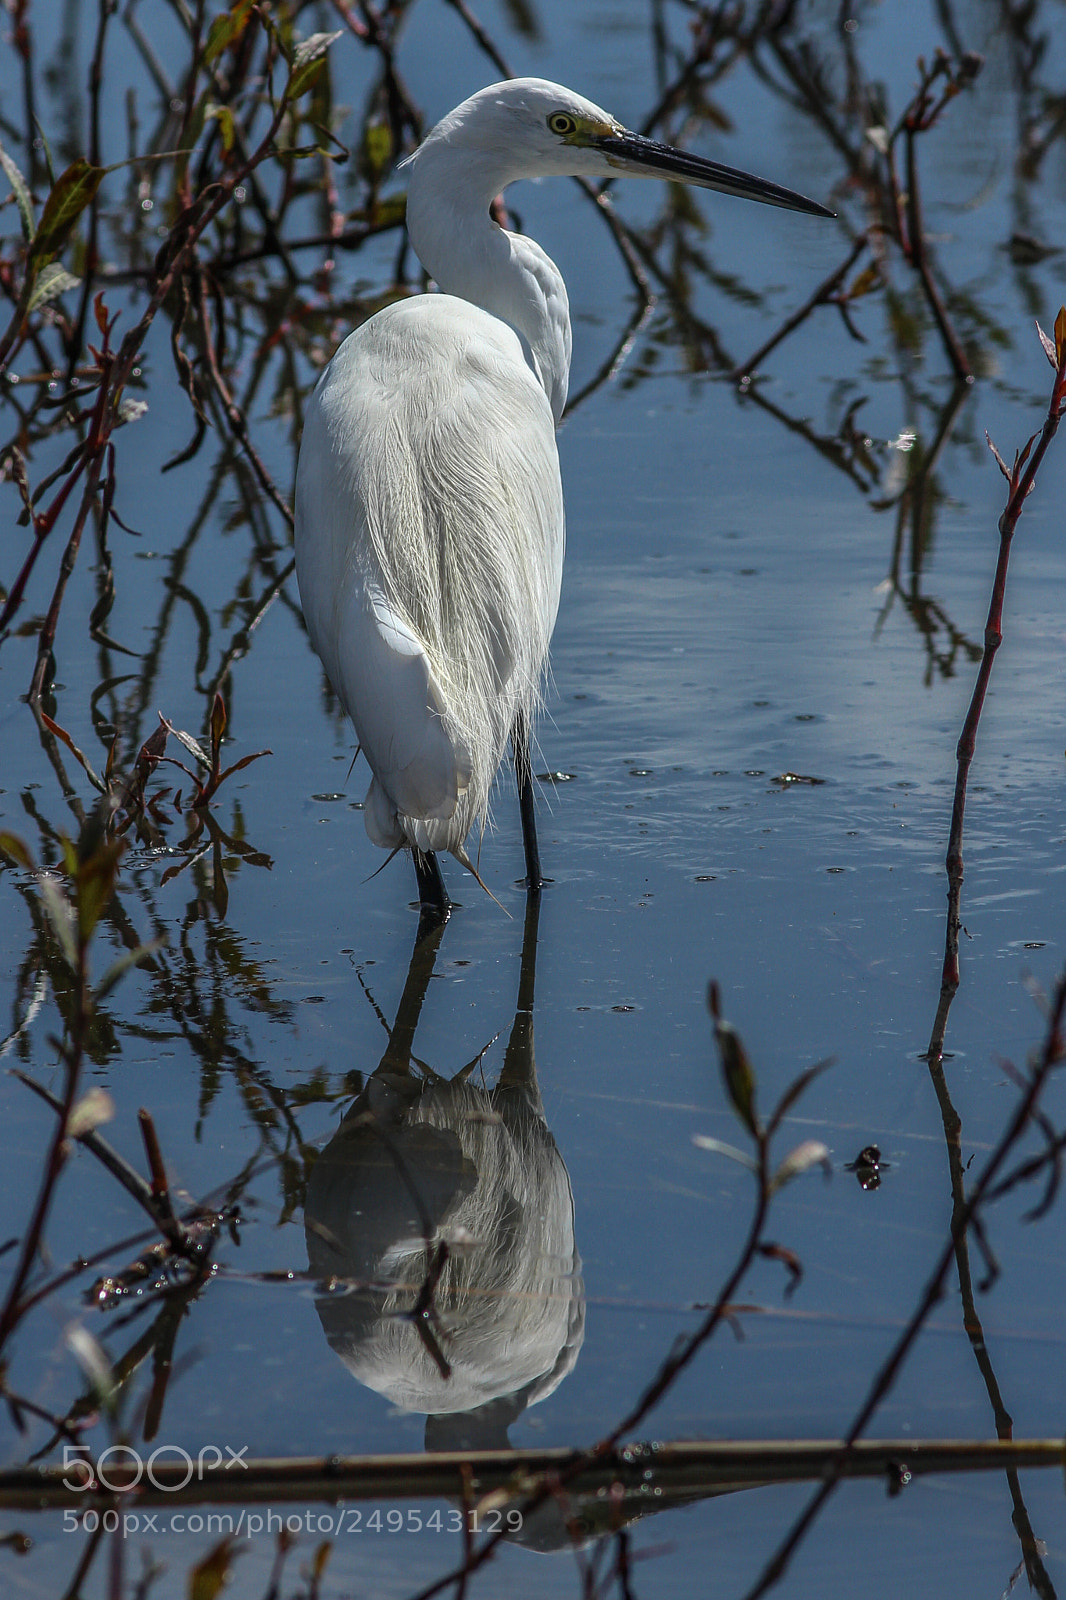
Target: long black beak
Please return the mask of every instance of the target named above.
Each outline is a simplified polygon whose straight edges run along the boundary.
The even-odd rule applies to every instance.
[[[629,132],[602,137],[593,141],[617,170],[634,176],[652,176],[727,193],[746,199],[822,217],[833,217],[834,213],[820,204],[777,184]]]

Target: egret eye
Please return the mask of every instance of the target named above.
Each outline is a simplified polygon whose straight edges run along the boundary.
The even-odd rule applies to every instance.
[[[576,132],[577,124],[574,117],[564,112],[557,112],[550,115],[547,120],[550,131],[559,136],[566,136]]]

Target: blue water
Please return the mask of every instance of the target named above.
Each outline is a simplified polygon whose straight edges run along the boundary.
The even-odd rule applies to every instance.
[[[623,1413],[729,1270],[750,1218],[751,1178],[692,1138],[744,1141],[719,1082],[704,991],[712,976],[755,1064],[763,1108],[813,1061],[834,1058],[781,1130],[781,1153],[807,1137],[826,1142],[835,1176],[802,1178],[777,1200],[768,1232],[800,1256],[805,1277],[787,1302],[780,1266],[764,1261],[744,1283],[743,1341],[723,1329],[644,1427],[658,1437],[834,1437],[844,1431],[942,1247],[951,1213],[941,1116],[923,1063],[939,989],[954,748],[976,669],[939,622],[932,648],[888,588],[907,431],[927,447],[952,386],[931,332],[914,358],[899,354],[877,293],[855,304],[860,345],[827,307],[767,361],[763,396],[789,418],[829,434],[854,398],[880,483],[863,493],[795,428],[688,363],[664,299],[614,380],[578,406],[559,435],[568,510],[568,556],[546,716],[539,730],[541,846],[547,873],[536,960],[535,1061],[545,1120],[568,1172],[585,1298],[583,1335],[562,1381],[510,1427],[514,1445],[592,1443]],[[359,814],[368,778],[301,630],[292,580],[229,673],[229,758],[272,750],[220,791],[217,822],[260,855],[206,854],[164,883],[181,854],[132,849],[122,875],[121,908],[138,934],[170,933],[156,973],[132,973],[106,1003],[113,1039],[87,1073],[117,1104],[105,1137],[142,1169],[136,1108],[152,1109],[175,1187],[199,1198],[261,1155],[238,1245],[222,1239],[218,1274],[184,1322],[158,1439],[194,1451],[211,1441],[260,1455],[422,1450],[426,1421],[355,1381],[326,1343],[309,1282],[261,1282],[263,1271],[306,1272],[298,1145],[323,1146],[384,1047],[404,983],[416,924],[407,864],[380,866]],[[1066,456],[1049,455],[1016,539],[1001,648],[974,764],[967,821],[962,987],[949,1019],[947,1076],[976,1172],[1014,1104],[1004,1058],[1022,1066],[1043,1025],[1027,981],[1049,986],[1063,963],[1063,681],[1066,599],[1060,543]],[[1033,312],[1050,329],[1061,298],[1061,260],[1015,270],[1003,248],[1019,207],[1011,176],[1014,107],[1006,46],[975,7],[965,41],[990,53],[985,75],[922,147],[927,218],[947,280],[976,298],[1007,336],[983,344],[987,372],[966,397],[939,463],[935,541],[917,585],[971,645],[980,644],[1005,487],[982,441],[987,427],[1006,457],[1039,425],[1049,372],[1031,329]],[[98,764],[90,697],[105,671],[146,675],[122,688],[145,738],[158,707],[179,726],[201,731],[205,686],[242,620],[237,597],[261,592],[286,555],[284,528],[269,521],[278,555],[257,561],[230,488],[175,571],[217,448],[160,478],[191,429],[160,325],[145,361],[149,414],[119,437],[119,511],[142,537],[113,532],[117,600],[106,629],[134,651],[160,647],[152,667],[97,650],[83,624],[96,595],[89,547],[71,581],[57,653],[57,718]],[[1020,1556],[1001,1477],[922,1481],[891,1502],[875,1484],[843,1489],[803,1549],[788,1583],[794,1595],[850,1594],[857,1565],[887,1593],[1002,1593]],[[444,935],[413,1049],[446,1078],[486,1051],[473,1081],[495,1082],[514,1018],[523,930],[518,808],[503,783],[480,865],[499,907],[448,862],[457,911]],[[1027,1225],[1031,1191],[1007,1199],[988,1220],[1003,1274],[978,1310],[1016,1437],[1062,1435],[1064,1246],[1057,1213]],[[718,286],[699,282],[692,303],[739,360],[839,262],[847,246],[834,225],[699,195]],[[693,1574],[713,1571],[714,1593],[742,1593],[806,1494],[781,1487],[651,1516],[635,1533],[640,1595],[688,1593]],[[486,8],[517,69],[559,77],[636,123],[656,94],[644,6],[542,7],[543,39],[525,44]],[[517,211],[566,272],[575,326],[574,392],[596,372],[623,331],[631,293],[608,234],[577,190],[554,181],[515,192]],[[885,1437],[991,1437],[996,1428],[952,1285],[870,1432]],[[738,68],[713,93],[736,127],[700,137],[701,150],[819,196],[830,196],[838,168],[811,126]],[[0,823],[42,847],[33,812],[68,830],[75,825],[20,697],[32,671],[33,640],[5,641]],[[83,1387],[62,1332],[76,1316],[118,1357],[144,1327],[86,1311],[72,1290],[41,1307],[16,1342],[11,1382],[42,1406],[62,1412]],[[329,1571],[337,1593],[407,1595],[459,1557],[455,1536],[338,1537]],[[57,1264],[135,1232],[140,1220],[113,1181],[81,1150],[65,1175],[47,1238]],[[430,120],[488,77],[448,7],[412,17],[402,65]],[[930,9],[914,4],[862,13],[858,41],[898,109],[913,83],[913,55],[940,42]],[[4,1238],[23,1227],[51,1114],[14,1080],[5,1080]],[[33,932],[19,873],[2,870],[0,1029],[20,1024],[29,998],[13,979]],[[11,1593],[59,1592],[76,1559],[75,1540],[13,1514],[45,1547],[23,1563],[7,1555]],[[482,1592],[573,1593],[574,1563],[507,1550]],[[1055,1583],[1066,1581],[1060,1482],[1030,1472],[1023,1489]],[[56,1007],[50,996],[8,1056],[55,1087]],[[1046,239],[1063,237],[1061,144],[1027,196]],[[265,459],[287,491],[294,459],[264,385],[252,414]],[[890,1165],[879,1190],[865,1194],[843,1165],[873,1141]],[[634,224],[658,215],[658,186],[617,186],[616,205]],[[263,1590],[274,1546],[257,1538],[238,1569],[243,1593]],[[393,244],[340,262],[352,282],[386,280]],[[354,108],[368,85],[366,58],[345,39],[336,46]],[[200,1542],[187,1537],[157,1592],[178,1594]],[[42,558],[23,615],[44,611],[56,569]],[[120,947],[112,927],[101,937],[98,972]],[[913,279],[893,256],[893,285],[913,298]],[[22,1461],[28,1444],[9,1433],[5,1460]],[[1044,1108],[1062,1124],[1061,1081]],[[89,786],[64,758],[83,803]]]

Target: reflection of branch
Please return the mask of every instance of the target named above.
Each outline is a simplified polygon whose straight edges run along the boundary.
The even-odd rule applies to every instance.
[[[802,1143],[774,1168],[773,1145],[784,1119],[804,1091],[830,1064],[824,1061],[802,1072],[785,1090],[765,1123],[756,1109],[756,1078],[737,1030],[720,1016],[718,985],[711,982],[708,999],[726,1094],[752,1145],[752,1154],[715,1141],[707,1141],[708,1148],[737,1161],[752,1173],[756,1190],[751,1221],[735,1262],[713,1302],[693,1331],[679,1339],[644,1391],[612,1430],[590,1449],[573,1452],[566,1463],[520,1490],[523,1513],[529,1515],[587,1471],[609,1463],[613,1480],[618,1474],[619,1445],[639,1427],[724,1323],[735,1317],[734,1299],[745,1276],[759,1257],[780,1262],[788,1272],[790,1286],[796,1285],[802,1270],[793,1253],[763,1235],[774,1195],[786,1182],[819,1164],[828,1171],[827,1148],[816,1140]],[[427,1600],[485,1563],[507,1534],[502,1526],[465,1557],[462,1566],[421,1590],[416,1600]],[[621,1451],[623,1465],[632,1452]]]
[[[883,628],[894,600],[897,596],[922,638],[927,654],[927,668],[924,681],[927,688],[934,682],[934,671],[938,671],[943,679],[954,677],[956,663],[960,650],[971,662],[979,659],[982,651],[953,622],[940,602],[921,593],[916,577],[912,588],[905,589],[897,574],[902,530],[898,529],[894,553],[892,577],[885,582],[889,585],[888,596],[875,625],[875,637]],[[947,635],[948,647],[939,651],[935,646],[939,630]]]
[[[592,394],[613,380],[628,358],[638,335],[650,319],[656,304],[654,297],[649,297],[636,307],[615,346],[592,377],[575,393],[569,396],[564,413],[566,418]]]
[[[928,302],[957,379],[969,383],[974,382],[972,369],[953,328],[932,274],[928,256],[921,206],[920,186],[916,155],[916,135],[920,130],[908,124],[906,128],[906,150],[908,194],[908,256],[919,275]]]
[[[849,98],[851,108],[861,109],[863,119],[857,140],[851,139],[847,122],[828,87],[823,65],[810,46],[801,41],[797,49],[785,43],[782,34],[792,10],[785,7],[785,17],[767,32],[771,47],[794,87],[800,108],[816,121],[844,160],[852,179],[864,187],[884,227],[918,277],[953,371],[960,380],[972,382],[972,368],[949,317],[932,272],[922,214],[916,149],[917,137],[933,127],[950,101],[961,91],[971,86],[981,70],[982,58],[971,52],[960,52],[954,61],[939,49],[929,67],[920,61],[921,82],[894,129],[869,128],[870,94],[856,83]],[[895,142],[901,135],[904,139],[907,176],[906,194],[902,194],[895,165]],[[753,50],[752,65],[766,83],[781,95],[787,93],[760,64]],[[941,84],[939,97],[934,99],[932,89]],[[875,149],[885,158],[880,163],[874,158]]]
[[[246,417],[234,398],[221,372],[219,355],[210,321],[202,281],[197,281],[195,290],[204,357],[209,375],[231,430],[243,449],[254,471],[260,486],[291,529],[295,523],[291,508],[278,490],[250,438]]]
[[[618,217],[607,194],[587,179],[578,177],[574,181],[596,207],[606,223],[617,245],[635,288],[647,306],[653,299],[647,276],[643,269],[632,235]]]
[[[961,1121],[951,1099],[941,1058],[929,1058],[928,1065],[943,1120],[952,1194],[952,1232],[961,1299],[962,1323],[991,1403],[997,1435],[1000,1439],[1011,1440],[1013,1424],[1003,1400],[976,1306],[969,1256],[967,1232],[962,1220],[966,1203],[964,1166],[961,1151]],[[1019,1537],[1027,1576],[1030,1584],[1043,1600],[1054,1600],[1054,1590],[1044,1566],[1025,1503],[1016,1464],[1010,1463],[1004,1466],[1013,1508],[1012,1520]]]
[[[639,131],[646,136],[652,135],[670,114],[687,100],[697,99],[696,91],[702,91],[731,71],[736,62],[747,51],[747,43],[737,38],[732,39],[732,47],[721,61],[712,67],[715,50],[722,39],[720,28],[722,17],[720,10],[712,20],[702,16],[694,26],[694,37],[690,53],[681,66],[675,78],[664,87],[656,104],[640,124]],[[708,104],[701,93],[698,97],[698,109],[703,110]]]
[[[743,1600],[757,1600],[779,1581],[788,1568],[791,1558],[842,1478],[844,1466],[854,1446],[891,1388],[932,1310],[943,1298],[946,1280],[956,1256],[956,1239],[976,1225],[986,1202],[994,1198],[1001,1185],[1003,1167],[1032,1120],[1047,1081],[1064,1055],[1061,1029],[1066,1003],[1066,972],[1057,981],[1040,1056],[1025,1081],[1025,1089],[1008,1124],[984,1166],[968,1198],[953,1212],[951,1236],[944,1246],[917,1305],[875,1377],[836,1457],[826,1466],[823,1482],[795,1522]]]
[[[928,451],[922,450],[918,440],[908,459],[908,477],[896,500],[896,529],[888,583],[891,587],[875,628],[875,637],[883,628],[894,598],[898,597],[924,640],[928,656],[927,683],[931,682],[935,665],[944,677],[953,676],[954,664],[960,648],[970,660],[978,660],[982,651],[954,624],[940,603],[921,593],[924,564],[932,542],[931,531],[935,509],[940,494],[934,474],[970,388],[964,383],[957,382],[940,414],[936,435]],[[905,587],[902,573],[904,534],[910,528],[909,555],[909,587]],[[933,643],[940,627],[947,633],[951,648],[938,654]],[[887,499],[874,505],[877,510],[889,507],[893,501]]]
[[[464,0],[447,0],[448,4],[458,13],[480,47],[503,78],[512,79],[514,74],[499,51],[478,20],[470,11]]]
[[[56,1102],[56,1119],[42,1168],[32,1212],[19,1244],[17,1257],[0,1311],[0,1353],[27,1310],[25,1294],[43,1248],[46,1227],[62,1173],[70,1156],[70,1136],[77,1133],[76,1102],[97,999],[110,988],[108,973],[95,992],[90,984],[88,951],[102,912],[111,898],[123,845],[106,839],[104,813],[93,812],[75,843],[63,840],[67,889],[52,875],[38,874],[40,900],[67,968],[67,979],[72,989],[71,1013],[63,1038],[57,1046],[63,1070],[63,1092]],[[4,852],[32,871],[34,864],[25,845],[11,835],[4,835]],[[94,1115],[81,1104],[84,1122]],[[121,964],[110,972],[121,972]]]
[[[793,313],[767,341],[749,358],[735,368],[731,376],[734,381],[752,375],[769,353],[808,318],[817,306],[830,300],[841,282],[850,270],[867,244],[867,236],[864,232],[854,242],[852,248],[844,262],[819,285],[805,303]]]
[[[93,196],[88,208],[88,236],[84,248],[84,273],[76,318],[66,337],[67,351],[67,382],[72,377],[84,347],[84,338],[99,257],[99,193]],[[98,169],[101,165],[100,110],[106,33],[109,20],[116,7],[103,6],[99,9],[96,33],[89,73],[89,162]]]
[[[1010,471],[996,454],[1011,487],[1007,506],[1000,520],[1000,551],[985,630],[985,643],[978,675],[957,750],[957,775],[947,859],[948,910],[941,992],[926,1058],[944,1124],[952,1192],[952,1234],[962,1302],[964,1326],[989,1395],[999,1437],[1010,1437],[1013,1422],[1004,1405],[976,1310],[969,1259],[967,1224],[974,1225],[972,1200],[967,1202],[961,1150],[961,1121],[951,1099],[944,1071],[944,1042],[949,1010],[960,981],[958,942],[963,874],[962,839],[968,771],[975,751],[977,730],[995,655],[1002,638],[1002,613],[1010,545],[1025,499],[1033,486],[1038,467],[1057,429],[1066,396],[1066,311],[1061,311],[1055,328],[1057,348],[1041,334],[1045,351],[1057,368],[1047,419],[1027,470],[1021,472],[1036,439],[1032,437]],[[1017,1472],[1008,1469],[1007,1478],[1027,1579],[1043,1600],[1054,1600],[1055,1592],[1033,1532]],[[1057,1188],[1066,1135],[1058,1135],[1033,1103],[1032,1114],[1044,1137],[1044,1150],[989,1191],[991,1200],[1051,1165],[1045,1208]],[[1058,1030],[1066,987],[1066,978],[1060,982],[1045,1047],[1045,1064],[1062,1054]],[[979,1223],[974,1232],[992,1278],[997,1269]],[[1030,1080],[1021,1080],[1023,1089],[1028,1089]]]
[[[758,384],[742,385],[738,388],[741,402],[754,404],[781,423],[787,431],[806,440],[821,455],[853,481],[863,494],[869,493],[878,482],[878,470],[866,454],[863,444],[864,435],[849,426],[855,407],[845,416],[840,435],[830,436],[818,433],[805,418],[794,418],[773,402]]]
[[[291,558],[267,586],[223,652],[215,672],[204,688],[210,698],[221,690],[228,677],[231,667],[249,651],[253,634],[295,570],[295,560]]]

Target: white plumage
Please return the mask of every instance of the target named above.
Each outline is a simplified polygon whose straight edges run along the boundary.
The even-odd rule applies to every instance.
[[[373,774],[366,810],[367,830],[375,844],[462,853],[469,829],[486,814],[492,782],[519,712],[532,714],[558,605],[564,542],[562,497],[551,410],[512,330],[469,303],[441,295],[421,297],[389,307],[344,342],[317,388],[305,427],[297,490],[299,522],[306,527],[308,494],[316,507],[313,558],[308,572],[306,541],[296,545],[301,596],[310,636],[352,719]],[[404,379],[414,368],[422,377],[416,386]],[[426,362],[427,347],[441,359]]]
[[[540,888],[528,763],[528,733],[537,708],[559,597],[564,544],[564,511],[554,430],[565,404],[572,342],[562,274],[535,241],[501,230],[488,215],[493,198],[521,177],[622,172],[663,176],[818,213],[823,208],[767,183],[634,136],[601,109],[558,85],[527,78],[484,89],[446,117],[408,161],[407,221],[413,247],[443,293],[414,296],[380,311],[344,341],[320,380],[307,409],[296,487],[296,568],[309,637],[352,720],[373,775],[364,812],[370,839],[383,847],[413,846],[422,900],[443,916],[448,904],[433,854],[446,850],[469,867],[466,837],[487,815],[492,783],[511,737],[524,774],[523,825],[530,888]]]

